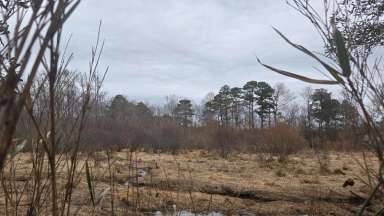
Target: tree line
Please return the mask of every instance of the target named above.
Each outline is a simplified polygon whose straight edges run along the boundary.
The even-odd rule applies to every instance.
[[[345,94],[340,94],[339,99],[327,90],[322,88],[318,89],[306,88],[300,94],[300,98],[283,84],[279,83],[273,86],[267,82],[261,81],[249,81],[242,87],[231,87],[227,85],[222,86],[216,94],[210,92],[200,104],[196,104],[191,100],[186,98],[168,97],[167,103],[162,106],[150,105],[140,102],[130,102],[122,95],[117,95],[105,104],[105,116],[110,119],[112,127],[122,127],[134,129],[126,132],[123,136],[127,140],[132,139],[126,137],[135,137],[133,146],[147,146],[150,142],[160,148],[164,145],[174,144],[178,149],[190,146],[197,142],[195,136],[198,131],[205,130],[205,137],[211,131],[210,137],[219,131],[243,131],[240,133],[247,133],[251,136],[262,134],[261,130],[279,127],[283,124],[297,132],[305,141],[309,147],[317,147],[332,143],[340,143],[357,146],[364,136],[364,128],[355,103]],[[162,142],[161,136],[173,137],[175,139]],[[225,144],[235,148],[238,141]],[[137,138],[139,133],[141,137],[140,143]],[[209,145],[200,142],[199,146]],[[255,145],[258,141],[249,144]]]

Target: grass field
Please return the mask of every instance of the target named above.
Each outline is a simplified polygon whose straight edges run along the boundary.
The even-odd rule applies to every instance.
[[[360,167],[364,162],[360,153],[344,153],[332,152],[326,157],[310,152],[303,152],[284,161],[280,161],[276,158],[267,158],[254,154],[240,154],[232,155],[225,159],[213,154],[202,151],[193,151],[175,155],[162,153],[158,154],[153,154],[141,152],[133,153],[125,150],[112,154],[110,158],[111,169],[109,168],[107,154],[99,151],[88,158],[95,191],[104,195],[95,209],[91,206],[84,169],[84,157],[80,162],[80,173],[74,186],[73,209],[73,214],[86,215],[93,213],[99,215],[110,215],[113,199],[114,212],[118,215],[123,215],[129,213],[136,215],[150,215],[157,211],[169,213],[185,210],[193,212],[219,212],[226,215],[353,215],[361,204],[369,189],[358,176],[365,176]],[[24,153],[17,156],[12,165],[17,168],[15,173],[5,172],[3,178],[17,181],[20,196],[30,188],[30,173],[31,168],[30,155]],[[62,172],[59,178],[66,178],[65,169],[65,160],[57,166],[61,167]],[[28,197],[22,197],[19,204],[21,209],[28,204]],[[353,186],[343,187],[344,182],[351,178],[354,182]],[[377,164],[371,155],[367,163]],[[0,204],[5,205],[2,198]],[[64,184],[58,186],[64,188]],[[5,196],[2,191],[1,197]]]

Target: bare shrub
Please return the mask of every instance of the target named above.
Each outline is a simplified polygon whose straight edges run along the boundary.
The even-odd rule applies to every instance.
[[[219,153],[222,157],[226,158],[228,157],[230,152],[231,152],[232,146],[230,146],[234,144],[235,137],[234,136],[233,130],[232,130],[228,128],[218,128],[218,129],[214,135],[214,140],[216,148],[219,152]]]
[[[285,123],[278,123],[276,126],[263,130],[262,135],[263,133],[263,144],[258,147],[258,150],[263,153],[267,153],[273,156],[277,156],[281,160],[285,160],[290,155],[296,153],[304,148],[305,144],[304,145],[304,140],[296,129],[290,127]]]
[[[48,58],[44,58],[50,53],[56,52],[60,47],[59,43],[61,36],[62,27],[72,13],[76,8],[80,2],[79,0],[63,0],[54,2],[45,0],[29,2],[30,1],[9,1],[1,2],[0,8],[1,20],[0,40],[2,45],[0,52],[1,61],[0,66],[0,144],[0,170],[2,170],[9,149],[11,145],[14,133],[23,108],[30,95],[32,86],[38,74],[42,67],[47,65],[46,61],[54,59],[51,63],[58,67],[59,56],[55,55]],[[25,77],[25,82],[21,79]]]
[[[166,121],[168,122],[163,122],[160,124],[158,129],[154,132],[155,134],[155,140],[154,147],[153,145],[154,150],[168,151],[173,153],[174,154],[178,153],[183,147],[184,139],[182,130],[175,121]]]
[[[23,212],[28,215],[70,215],[73,211],[72,200],[76,193],[76,186],[80,181],[81,166],[79,165],[81,144],[83,132],[88,119],[88,111],[97,97],[104,76],[99,76],[97,68],[103,48],[98,35],[96,46],[92,49],[89,72],[85,73],[79,73],[67,69],[71,56],[66,58],[66,52],[61,51],[61,25],[57,21],[58,17],[50,17],[56,25],[60,25],[58,32],[52,32],[48,39],[49,46],[43,54],[41,73],[30,77],[31,86],[25,89],[25,103],[21,104],[25,111],[13,115],[23,114],[22,125],[18,125],[18,134],[25,140],[21,144],[11,145],[8,154],[12,153],[12,157],[1,157],[1,160],[5,160],[4,169],[1,173],[2,177],[13,173],[13,175],[27,176],[23,185],[18,184],[14,179],[1,178],[1,184],[3,188],[5,207],[5,213],[12,212],[16,214]],[[71,1],[59,1],[58,5],[52,2],[46,3],[59,8],[58,14],[62,14],[65,6],[61,4],[70,5]],[[19,164],[17,160],[28,155],[30,163]],[[29,151],[17,158],[16,155],[28,145]],[[20,193],[16,192],[20,186],[24,188]],[[23,166],[28,168],[26,173]],[[11,205],[7,203],[16,203]]]
[[[204,127],[200,136],[204,137],[204,144],[202,147],[210,151],[218,153],[222,157],[226,158],[232,153],[239,152],[243,152],[249,150],[254,151],[254,147],[256,142],[255,136],[259,136],[256,129],[250,130],[246,130],[235,128],[229,128],[214,126],[212,125]]]

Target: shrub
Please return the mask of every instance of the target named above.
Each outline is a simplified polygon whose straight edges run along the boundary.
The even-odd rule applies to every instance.
[[[155,137],[155,143],[153,149],[155,150],[159,150],[173,153],[174,154],[178,153],[183,148],[183,144],[185,144],[184,139],[185,141],[183,131],[174,121],[170,121],[168,122],[164,122],[159,125],[159,128],[156,129],[154,139]]]
[[[258,146],[258,150],[263,153],[267,153],[273,156],[277,156],[280,161],[286,159],[290,154],[294,154],[303,149],[305,145],[304,140],[296,129],[290,127],[285,123],[278,123],[277,125],[271,128],[265,129],[262,132],[262,145]]]

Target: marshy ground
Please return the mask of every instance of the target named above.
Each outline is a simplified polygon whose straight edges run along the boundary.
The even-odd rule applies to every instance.
[[[99,215],[110,215],[112,197],[115,214],[122,215],[129,213],[135,215],[153,215],[157,210],[166,214],[181,211],[185,211],[205,213],[210,212],[219,212],[226,215],[352,215],[356,213],[369,189],[365,182],[362,166],[364,161],[361,153],[350,153],[330,152],[325,156],[321,154],[312,152],[303,152],[282,161],[277,158],[264,156],[256,154],[233,154],[225,159],[217,155],[203,151],[191,151],[175,155],[164,153],[159,154],[140,152],[133,153],[125,150],[110,154],[111,167],[109,167],[107,154],[103,152],[94,153],[88,159],[91,168],[95,191],[105,194],[96,208],[92,208],[89,198],[84,168],[85,155],[80,162],[78,180],[75,186],[73,201],[73,213],[84,215],[94,214]],[[5,172],[4,178],[11,178],[19,182],[21,191],[22,185],[28,184],[30,165],[30,155],[24,153],[19,155],[15,162],[16,172],[12,174]],[[372,154],[365,162],[375,166],[376,162]],[[353,186],[342,187],[346,180],[353,180]],[[61,162],[63,174],[58,177],[65,178],[65,162]],[[27,202],[27,198],[23,198],[20,205]],[[2,191],[0,197],[4,196]]]

